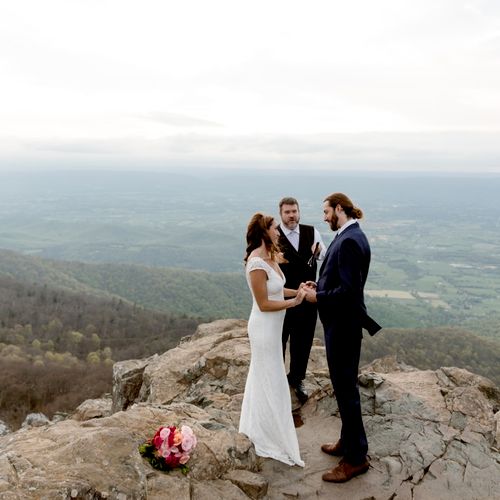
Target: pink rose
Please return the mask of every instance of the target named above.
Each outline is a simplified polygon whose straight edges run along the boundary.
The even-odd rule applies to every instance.
[[[186,464],[190,458],[190,457],[187,453],[183,453],[180,458],[179,461],[180,464]]]
[[[172,448],[168,445],[168,440],[164,440],[160,448],[161,455],[166,458],[172,452]]]
[[[163,427],[159,433],[159,435],[163,440],[168,439],[169,436],[171,431],[170,432],[170,428],[167,427]]]
[[[182,448],[184,452],[189,452],[193,449],[194,449],[197,443],[197,439],[192,430],[189,426],[182,426],[181,430],[182,436]]]

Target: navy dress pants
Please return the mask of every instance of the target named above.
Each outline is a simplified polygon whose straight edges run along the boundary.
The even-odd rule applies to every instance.
[[[330,375],[342,422],[342,427],[340,439],[344,453],[344,459],[349,463],[355,465],[362,463],[366,458],[368,444],[363,424],[358,383],[358,373],[362,336],[361,332],[341,331],[337,328],[325,327],[325,345]]]

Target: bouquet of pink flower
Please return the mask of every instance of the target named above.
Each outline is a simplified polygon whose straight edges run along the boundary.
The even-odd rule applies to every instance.
[[[154,468],[164,471],[169,471],[175,468],[180,468],[183,473],[187,473],[189,469],[186,464],[190,458],[190,454],[197,444],[197,438],[189,426],[183,425],[180,429],[175,426],[163,426],[158,429],[153,437],[145,443],[139,446],[139,451],[142,456],[147,459]]]

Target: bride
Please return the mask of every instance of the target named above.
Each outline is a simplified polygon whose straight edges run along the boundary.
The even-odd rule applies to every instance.
[[[248,324],[248,330],[251,352],[251,360],[243,399],[239,431],[247,435],[254,445],[258,456],[273,458],[289,465],[305,466],[300,457],[298,442],[292,416],[290,393],[283,360],[282,341],[282,329],[285,309],[296,306],[303,301],[305,293],[301,285],[298,290],[284,288],[285,279],[278,265],[281,257],[277,244],[279,233],[276,223],[272,217],[257,213],[251,219],[247,229],[246,270],[246,278],[253,297],[253,304]],[[294,298],[285,301],[284,296]]]

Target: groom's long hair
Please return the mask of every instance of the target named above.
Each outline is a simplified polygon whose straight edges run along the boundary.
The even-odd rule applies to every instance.
[[[243,260],[246,262],[251,252],[255,249],[261,246],[262,242],[263,241],[273,260],[280,254],[280,249],[274,244],[269,236],[268,231],[271,227],[274,221],[273,217],[265,215],[261,213],[255,213],[248,224],[246,238],[247,243],[246,254]]]
[[[363,216],[363,212],[358,206],[357,208],[346,194],[340,193],[334,193],[325,198],[325,202],[327,201],[331,207],[335,208],[339,204],[340,204],[346,215],[351,218],[356,219],[361,219]]]

